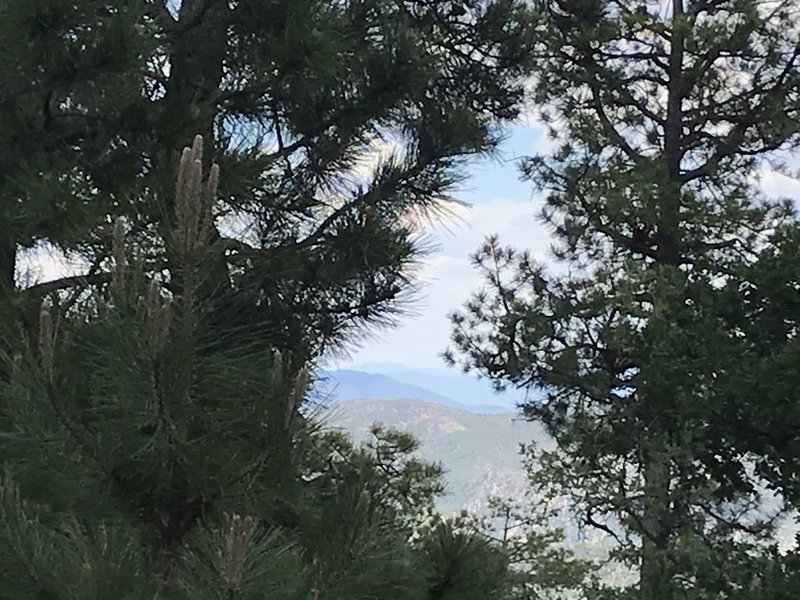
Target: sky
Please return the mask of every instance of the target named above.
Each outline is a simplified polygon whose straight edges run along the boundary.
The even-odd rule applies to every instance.
[[[418,275],[421,286],[413,302],[405,306],[408,314],[401,317],[395,327],[375,331],[358,347],[351,347],[346,355],[334,357],[325,366],[329,368],[354,368],[367,363],[395,363],[414,368],[446,368],[441,355],[448,346],[450,335],[449,313],[458,309],[481,284],[480,277],[468,259],[488,235],[497,235],[502,244],[529,250],[534,257],[544,262],[553,262],[548,249],[552,241],[549,230],[537,217],[541,207],[541,198],[534,193],[531,183],[520,180],[518,165],[520,158],[546,152],[551,147],[543,129],[530,119],[528,124],[518,124],[509,131],[497,157],[474,161],[467,169],[470,178],[452,195],[469,206],[458,207],[456,218],[444,223],[430,224],[428,232],[436,250],[425,258]],[[41,281],[81,270],[60,255],[44,248],[38,248],[29,254],[37,260],[29,262],[26,277]],[[768,169],[761,172],[761,186],[768,195],[788,197],[800,200],[800,182]],[[800,167],[800,161],[793,160],[791,165]]]
[[[468,166],[469,179],[452,196],[469,206],[457,207],[455,218],[442,223],[432,223],[427,230],[436,249],[424,260],[419,275],[421,287],[413,303],[408,305],[409,315],[401,317],[396,327],[376,332],[357,349],[353,349],[347,357],[332,361],[332,367],[351,368],[368,363],[397,363],[416,368],[444,368],[441,354],[447,347],[450,334],[448,314],[460,307],[481,284],[477,271],[470,263],[469,257],[489,235],[498,235],[502,244],[528,249],[539,260],[547,260],[551,241],[549,231],[537,218],[542,202],[533,192],[531,184],[521,180],[518,167],[519,159],[544,151],[549,143],[541,127],[526,124],[516,126],[509,131],[497,157],[477,160]]]
[[[477,162],[469,167],[470,178],[454,198],[471,203],[469,207],[459,210],[459,221],[446,225],[432,225],[429,230],[438,248],[424,262],[420,275],[422,286],[416,300],[410,307],[412,314],[401,318],[396,327],[376,332],[358,348],[352,349],[347,357],[332,360],[332,368],[356,368],[367,363],[396,363],[415,368],[446,368],[440,354],[448,347],[450,336],[449,313],[457,309],[482,285],[477,271],[470,264],[469,257],[488,235],[498,235],[502,244],[529,250],[534,257],[543,262],[553,262],[549,250],[552,239],[549,229],[536,218],[541,208],[541,198],[535,194],[530,183],[519,179],[518,158],[546,152],[550,144],[542,127],[529,124],[513,127],[501,149],[501,160]],[[790,197],[800,201],[800,180],[787,177],[771,169],[763,169],[760,179],[761,188],[770,196]],[[792,166],[800,166],[799,161],[791,160]]]

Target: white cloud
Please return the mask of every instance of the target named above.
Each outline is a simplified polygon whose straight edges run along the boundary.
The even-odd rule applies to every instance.
[[[392,132],[384,132],[381,136],[377,135],[373,136],[371,140],[364,149],[363,153],[359,158],[356,165],[352,168],[349,174],[355,182],[363,185],[371,182],[377,168],[385,161],[392,156],[402,157],[405,149],[403,140],[401,136]]]
[[[85,272],[87,265],[86,261],[77,256],[68,256],[57,247],[44,242],[39,242],[34,247],[19,251],[17,266],[16,280],[23,286],[27,286],[50,281],[63,277],[75,276]]]
[[[787,198],[793,200],[796,204],[800,204],[800,178],[790,176],[773,169],[764,169],[759,172],[758,183],[765,194],[773,198]]]

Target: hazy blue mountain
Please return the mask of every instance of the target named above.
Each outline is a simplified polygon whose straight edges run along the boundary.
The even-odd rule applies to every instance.
[[[327,371],[324,375],[326,379],[325,384],[332,395],[332,399],[339,402],[355,399],[381,399],[410,398],[444,404],[449,404],[453,399],[416,385],[400,382],[387,375],[351,370]]]
[[[382,363],[376,362],[374,363],[364,363],[352,366],[350,369],[370,373],[389,375],[394,373],[415,369],[410,367],[399,363]],[[425,371],[432,371],[435,369],[416,369],[414,370]]]
[[[508,411],[513,405],[496,403],[497,397],[491,394],[474,394],[468,397],[466,401],[455,400],[447,391],[447,387],[434,376],[420,373],[420,378],[427,377],[434,379],[436,390],[414,383],[415,379],[413,372],[406,371],[403,382],[390,375],[343,369],[323,373],[323,379],[317,387],[322,396],[328,400],[338,402],[361,399],[380,400],[390,400],[407,399],[425,401],[477,413],[496,413]],[[451,390],[456,393],[460,391],[457,385],[452,385]],[[459,383],[457,376],[453,383]]]
[[[510,389],[503,392],[496,392],[487,379],[480,379],[475,375],[462,373],[456,369],[436,368],[416,368],[396,363],[366,363],[349,367],[345,370],[389,377],[397,382],[416,386],[446,397],[460,404],[477,407],[501,407],[507,411],[516,410],[517,406],[526,399],[526,393],[521,390]],[[362,397],[373,397],[368,395]]]
[[[500,393],[495,391],[488,380],[475,377],[452,371],[426,369],[422,370],[410,369],[391,373],[391,378],[403,383],[412,383],[437,393],[446,395],[456,399],[463,404],[470,405],[499,405],[510,411],[515,410],[517,406],[525,397],[524,393],[517,390],[510,390]]]

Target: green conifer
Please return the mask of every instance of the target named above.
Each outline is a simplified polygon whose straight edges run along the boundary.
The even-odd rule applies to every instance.
[[[523,171],[546,196],[543,217],[557,235],[556,253],[568,269],[549,272],[526,253],[504,248],[493,238],[474,257],[487,285],[453,318],[456,359],[503,384],[541,389],[546,397],[525,403],[526,415],[542,421],[558,443],[558,451],[538,453],[532,476],[550,494],[568,496],[581,520],[619,536],[624,559],[640,571],[640,583],[624,597],[651,600],[687,598],[784,598],[790,592],[765,592],[761,571],[779,578],[790,572],[771,559],[772,516],[780,511],[781,497],[771,500],[770,486],[790,498],[796,493],[796,445],[787,432],[797,426],[797,387],[780,383],[784,376],[795,382],[788,358],[796,353],[797,223],[793,203],[763,196],[756,183],[761,168],[777,166],[800,142],[800,53],[796,2],[673,0],[667,3],[593,0],[540,2],[535,95],[557,143],[553,153],[525,161]]]

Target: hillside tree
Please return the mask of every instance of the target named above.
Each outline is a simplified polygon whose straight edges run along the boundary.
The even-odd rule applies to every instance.
[[[494,380],[497,385],[540,388],[546,397],[523,405],[526,416],[542,421],[559,446],[557,452],[536,451],[532,476],[547,494],[568,496],[579,519],[620,538],[619,558],[638,568],[641,581],[623,597],[657,600],[685,598],[787,598],[797,594],[791,570],[775,550],[771,538],[775,518],[797,499],[797,385],[793,363],[797,356],[798,230],[793,201],[765,196],[757,182],[764,170],[790,174],[791,155],[800,141],[800,20],[797,1],[675,0],[648,3],[623,0],[554,1],[538,3],[534,95],[557,146],[552,153],[524,160],[521,171],[544,195],[543,218],[555,235],[556,268],[550,270],[530,256],[490,238],[473,258],[486,283],[453,318],[453,360]]]
[[[14,354],[1,356],[9,374],[0,384],[4,470],[0,480],[0,584],[5,598],[20,598],[174,598],[211,599],[281,598],[291,600],[387,597],[402,599],[483,598],[486,589],[503,594],[507,570],[506,556],[481,536],[441,523],[433,502],[443,491],[441,468],[418,460],[415,440],[406,433],[375,427],[367,444],[357,447],[342,433],[322,429],[311,410],[303,408],[309,372],[295,373],[279,352],[259,344],[229,344],[239,325],[218,316],[227,307],[199,300],[198,293],[210,271],[204,267],[214,255],[207,234],[220,171],[215,164],[204,181],[200,136],[182,155],[176,194],[176,230],[159,245],[173,254],[182,284],[178,295],[165,285],[173,273],[147,274],[148,249],[126,240],[126,224],[120,219],[115,223],[111,283],[102,292],[69,299],[66,307],[57,293],[42,302],[36,340],[23,337]]]

